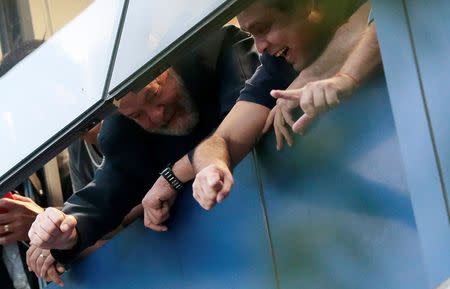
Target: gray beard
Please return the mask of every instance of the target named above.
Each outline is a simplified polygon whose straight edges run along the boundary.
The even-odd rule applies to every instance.
[[[145,129],[146,131],[157,134],[175,136],[184,136],[190,134],[197,125],[199,121],[199,114],[198,110],[193,101],[182,82],[182,80],[177,77],[180,84],[180,93],[182,94],[180,102],[178,104],[179,108],[183,109],[184,111],[188,112],[188,116],[182,119],[177,119],[175,123],[170,127],[164,127],[156,129]]]

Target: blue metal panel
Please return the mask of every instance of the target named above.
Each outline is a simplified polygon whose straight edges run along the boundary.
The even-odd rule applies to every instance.
[[[258,148],[259,159],[270,226],[282,289],[315,288],[352,289],[360,288],[379,289],[393,288],[424,289],[427,284],[418,236],[404,173],[397,136],[389,103],[384,77],[379,77],[352,99],[320,119],[305,137],[296,137],[296,145],[279,153],[275,152],[274,136],[269,134]]]
[[[234,289],[238,288],[247,289],[275,288],[276,286],[269,244],[253,165],[249,156],[236,170],[236,179],[234,191],[223,204],[208,212],[202,209],[193,199],[190,191],[186,191],[177,202],[175,216],[170,222],[169,232],[159,233],[144,229],[142,221],[138,221],[89,257],[74,266],[72,270],[64,275],[67,289],[78,288],[89,289],[142,288],[160,289],[186,289],[190,288],[201,289]],[[54,284],[47,288],[58,288]]]
[[[445,188],[449,181],[449,127],[445,112],[449,109],[448,88],[448,61],[445,57],[450,48],[448,44],[448,15],[450,11],[448,1],[434,1],[430,3],[422,1],[411,1],[373,0],[372,2],[389,90],[393,113],[397,129],[401,151],[405,168],[405,172],[421,242],[422,251],[429,281],[428,288],[433,288],[450,276],[450,230],[445,198]]]
[[[415,50],[417,58],[417,63],[423,88],[423,95],[426,101],[426,107],[429,113],[430,120],[438,158],[438,166],[442,173],[443,191],[447,207],[448,218],[450,223],[450,207],[448,191],[450,187],[450,122],[449,118],[450,108],[450,99],[449,95],[450,89],[450,59],[449,55],[450,45],[450,2],[440,0],[429,3],[425,3],[422,1],[406,1]]]

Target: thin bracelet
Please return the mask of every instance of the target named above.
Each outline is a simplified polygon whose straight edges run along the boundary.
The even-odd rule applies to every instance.
[[[334,76],[338,77],[342,77],[346,78],[350,80],[354,83],[356,87],[359,87],[359,81],[357,79],[350,75],[346,73],[338,73]]]

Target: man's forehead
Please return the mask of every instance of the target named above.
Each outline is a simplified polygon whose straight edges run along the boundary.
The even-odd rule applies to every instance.
[[[145,103],[145,99],[149,99],[150,96],[156,93],[160,85],[165,82],[172,68],[169,68],[149,83],[137,93],[131,92],[128,93],[119,100],[114,100],[113,104],[119,109],[119,111],[125,114],[129,114],[135,112],[141,106]]]
[[[263,4],[259,2],[256,2],[240,13],[237,17],[242,30],[248,31],[252,29],[256,24],[265,22],[278,11]]]

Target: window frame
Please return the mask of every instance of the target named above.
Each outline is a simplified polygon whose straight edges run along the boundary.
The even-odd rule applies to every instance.
[[[106,80],[101,99],[60,131],[41,145],[0,177],[0,198],[13,189],[26,179],[30,175],[68,146],[77,138],[103,120],[107,115],[111,113],[116,109],[113,101],[118,100],[130,91],[137,91],[141,89],[150,81],[154,79],[169,67],[171,62],[176,59],[186,50],[190,50],[205,35],[219,28],[225,24],[237,14],[253,2],[253,0],[228,0],[210,13],[196,25],[192,27],[159,54],[144,64],[116,87],[110,90],[109,86],[114,69],[123,29],[127,14],[127,10],[130,2],[129,0],[124,0],[121,16],[107,75]]]

